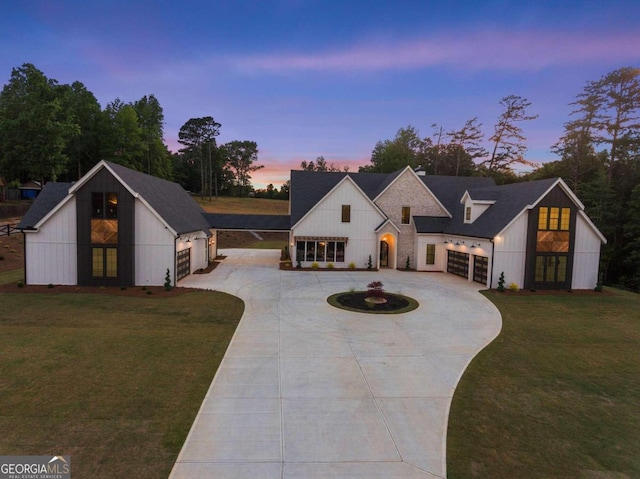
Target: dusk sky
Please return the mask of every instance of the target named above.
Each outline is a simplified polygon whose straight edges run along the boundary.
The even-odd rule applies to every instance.
[[[399,128],[414,125],[423,137],[432,135],[431,123],[439,123],[447,130],[460,129],[466,120],[478,115],[487,139],[500,112],[499,99],[513,93],[532,101],[531,113],[540,117],[523,125],[528,141],[528,160],[539,162],[555,159],[549,148],[561,136],[563,123],[569,119],[570,103],[588,80],[596,80],[610,71],[625,66],[640,66],[640,1],[402,1],[317,1],[313,0],[245,1],[125,1],[3,0],[0,18],[0,83],[8,82],[12,68],[29,62],[60,83],[82,82],[104,106],[118,97],[127,103],[153,93],[165,111],[165,143],[176,152],[178,130],[191,117],[213,116],[222,126],[218,144],[233,140],[254,140],[259,146],[259,163],[266,167],[254,174],[253,186],[278,185],[289,178],[289,170],[322,154],[328,162],[350,166],[351,172],[368,163],[372,149],[379,140],[392,139]]]

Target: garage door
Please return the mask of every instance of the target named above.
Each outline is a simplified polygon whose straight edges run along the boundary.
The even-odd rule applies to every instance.
[[[177,252],[177,281],[189,275],[190,273],[190,248]]]
[[[474,274],[473,278],[474,282],[482,283],[486,285],[488,278],[488,257],[480,256],[474,256]]]
[[[448,250],[447,272],[466,278],[468,278],[469,264],[469,254],[461,252]]]

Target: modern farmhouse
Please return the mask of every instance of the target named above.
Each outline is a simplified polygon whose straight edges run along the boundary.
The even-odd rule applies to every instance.
[[[173,285],[192,272],[206,267],[217,254],[217,231],[232,229],[289,232],[289,249],[294,262],[305,268],[317,263],[318,268],[375,267],[447,272],[495,289],[503,272],[505,283],[528,289],[593,289],[597,284],[601,246],[606,240],[585,213],[584,206],[560,178],[497,186],[491,178],[429,176],[408,167],[389,174],[291,171],[289,216],[208,214],[178,185],[103,160],[76,183],[48,183],[18,226],[25,234],[26,284],[133,285],[164,285],[167,268]]]
[[[304,267],[309,265],[344,267],[354,263],[358,268],[368,266],[370,256],[373,267],[408,268],[420,271],[445,271],[493,288],[497,287],[500,274],[504,272],[505,284],[516,283],[520,288],[541,289],[591,289],[597,285],[601,243],[607,241],[584,212],[584,206],[560,178],[497,186],[491,178],[429,176],[408,167],[390,174],[332,172],[328,173],[291,171],[290,208],[291,217],[290,244],[292,258]]]
[[[163,285],[168,268],[172,284],[196,270],[208,266],[210,252],[213,248],[209,226],[203,216],[203,210],[184,189],[177,184],[135,171],[113,163],[101,161],[76,183],[48,183],[25,215],[18,227],[24,232],[25,246],[25,279],[27,284],[47,284],[105,286]]]

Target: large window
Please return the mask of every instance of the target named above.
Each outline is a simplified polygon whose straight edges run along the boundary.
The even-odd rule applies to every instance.
[[[434,244],[427,244],[426,247],[426,264],[429,265],[435,265],[435,254],[436,248],[435,250],[436,245]]]
[[[410,224],[410,207],[408,206],[404,206],[402,207],[401,216],[401,223],[404,224]]]
[[[536,252],[569,252],[570,234],[570,224],[571,212],[570,208],[546,207],[541,207],[539,210],[537,239],[536,244]]]
[[[345,252],[345,241],[325,241],[321,240],[315,241],[311,240],[309,241],[297,241],[296,246],[296,258],[298,261],[319,262],[344,262]]]
[[[92,197],[91,231],[92,257],[92,277],[97,278],[118,278],[118,198],[116,193],[93,192]]]
[[[342,222],[345,223],[349,223],[351,215],[350,214],[350,205],[342,205],[342,212],[341,210],[342,218]]]

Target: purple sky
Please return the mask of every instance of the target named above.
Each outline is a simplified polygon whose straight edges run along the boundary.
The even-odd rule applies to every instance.
[[[326,1],[306,0],[254,1],[101,1],[4,1],[0,23],[0,80],[7,82],[13,67],[29,62],[60,83],[83,82],[103,106],[116,98],[129,102],[154,93],[165,111],[165,140],[171,150],[177,150],[177,131],[190,118],[211,115],[222,125],[219,143],[235,140],[253,140],[259,144],[259,163],[266,167],[253,175],[256,188],[288,180],[289,170],[320,155],[339,165],[350,165],[352,171],[367,163],[377,140],[392,139],[399,128],[414,125],[424,137],[432,134],[430,124],[439,123],[447,130],[461,128],[466,120],[478,115],[487,139],[500,112],[499,99],[513,93],[532,101],[531,111],[540,117],[524,125],[529,147],[528,160],[542,162],[555,159],[549,148],[558,138],[572,108],[568,105],[586,83],[622,66],[640,66],[640,1],[613,1],[512,2],[500,1]]]

